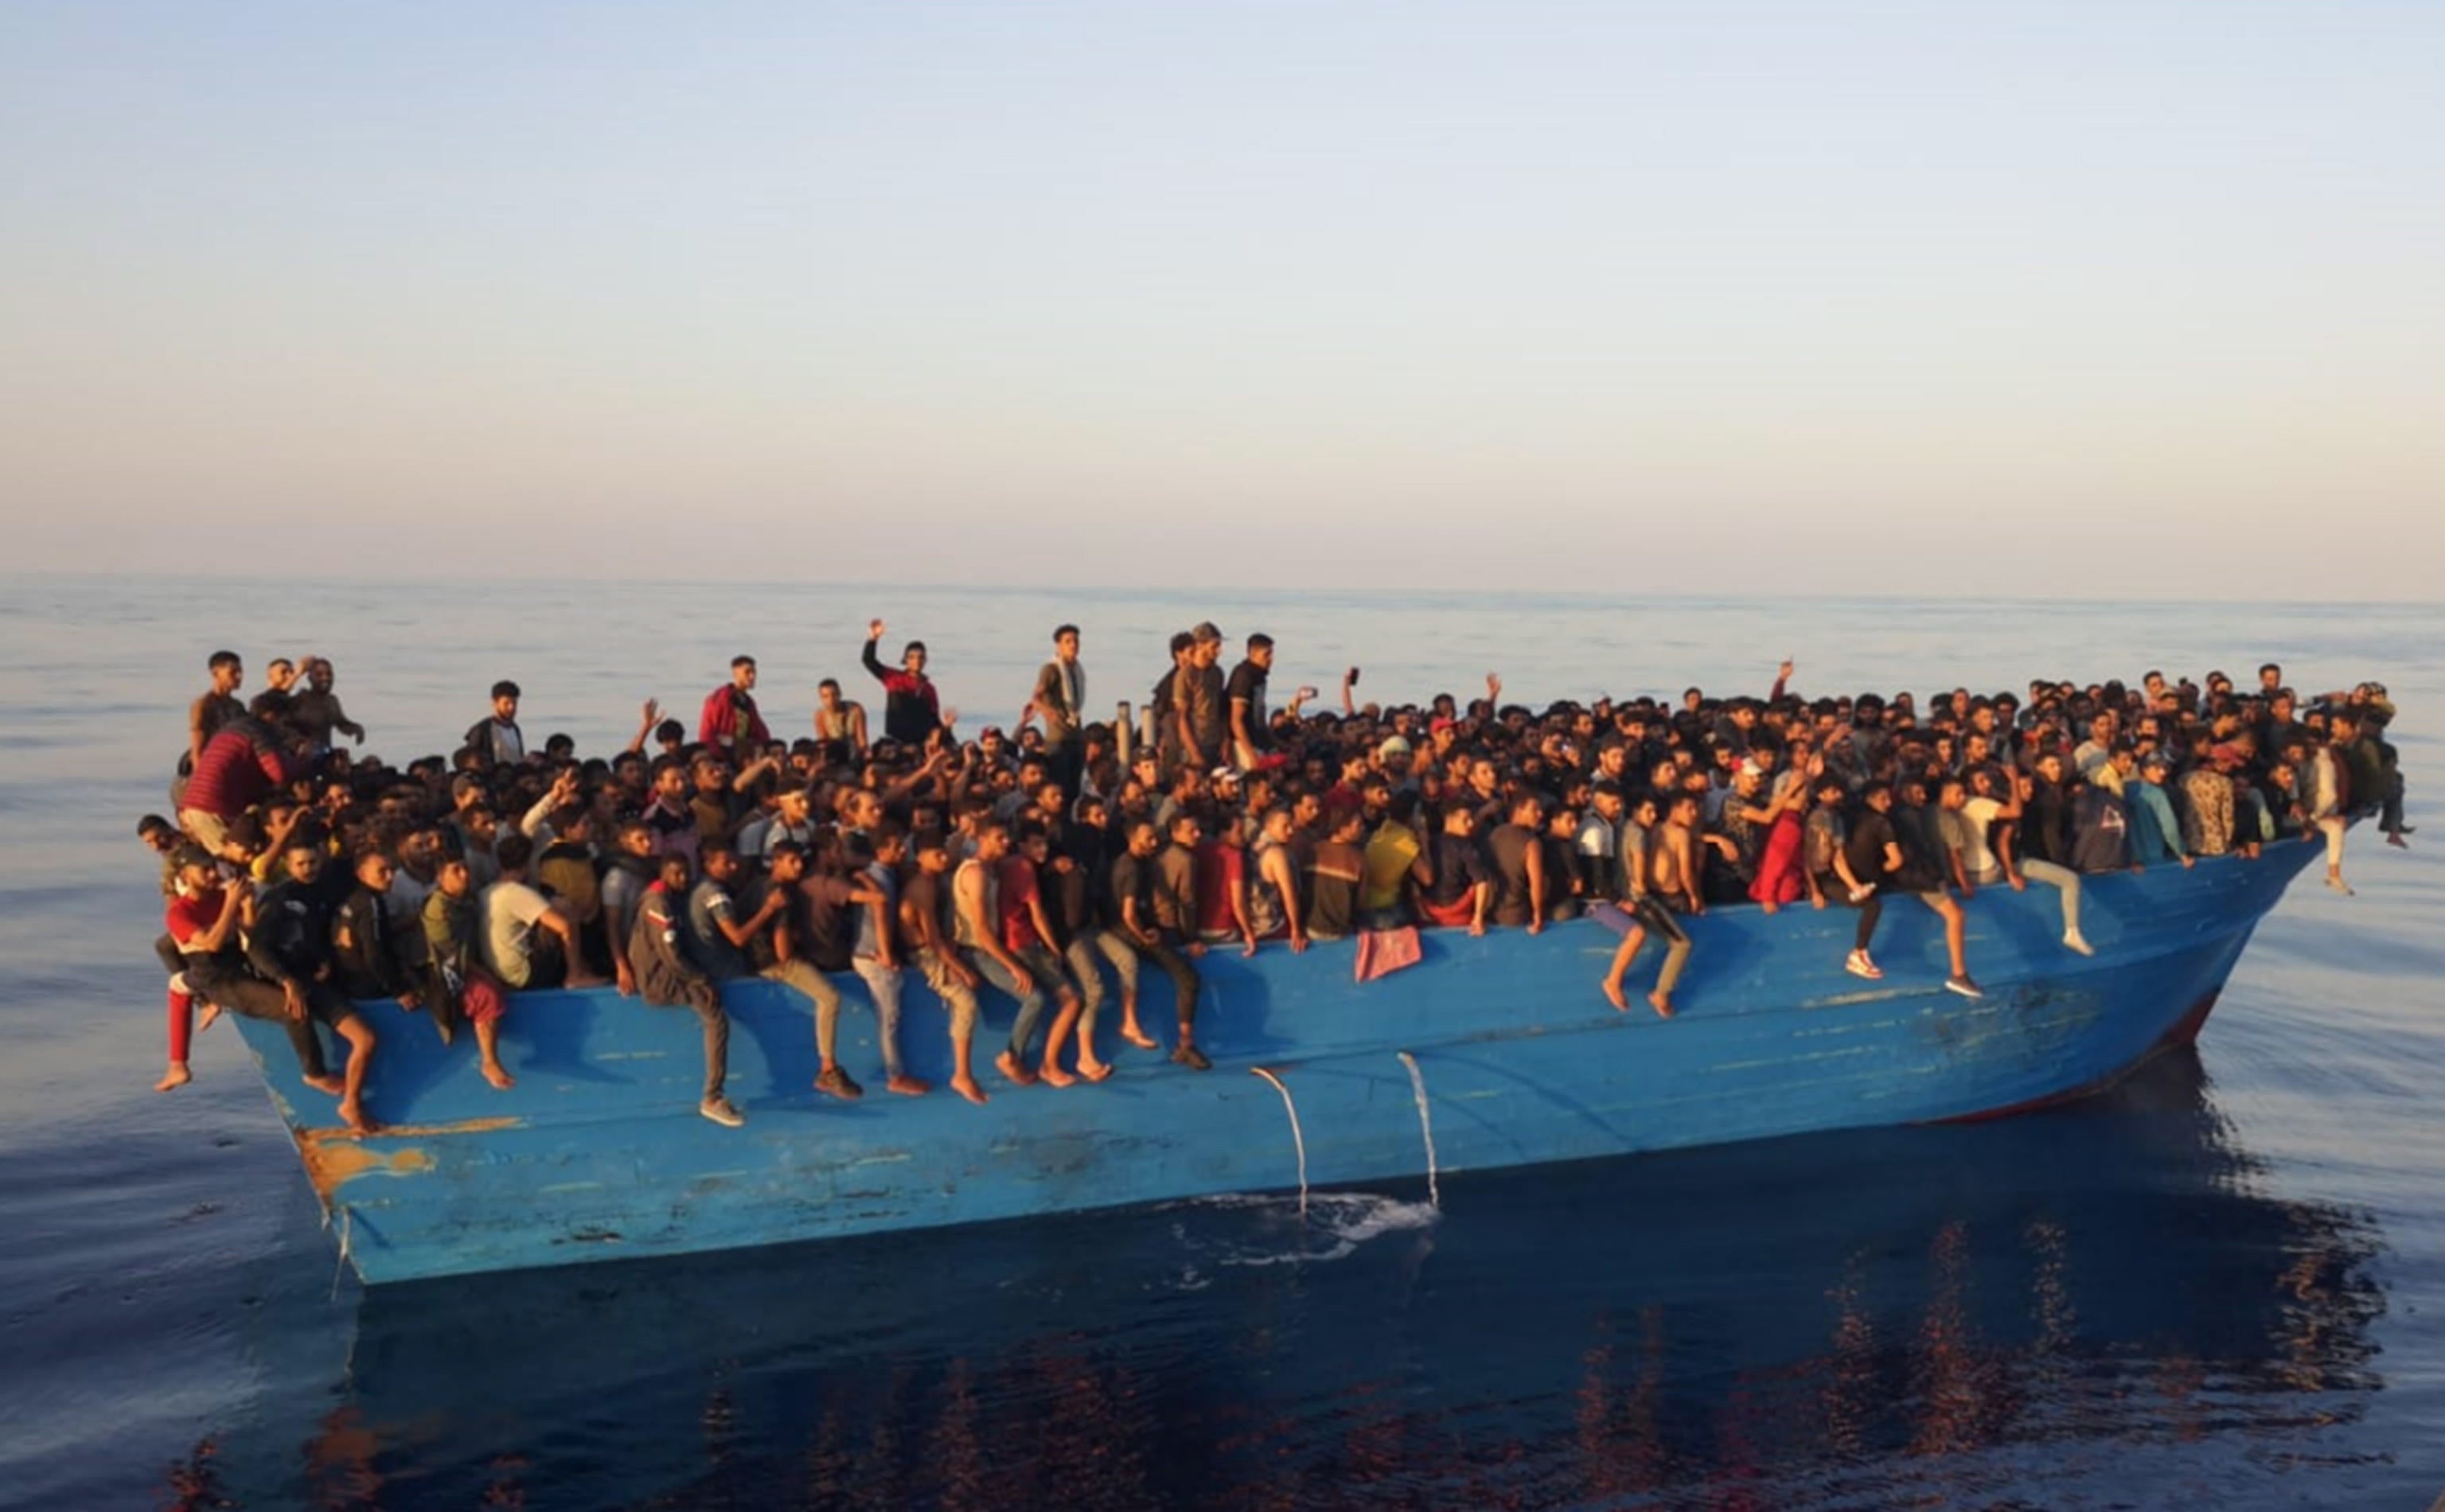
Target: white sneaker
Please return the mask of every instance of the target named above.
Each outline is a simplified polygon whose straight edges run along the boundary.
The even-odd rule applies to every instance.
[[[1869,980],[1881,980],[1882,974],[1865,951],[1854,950],[1846,961],[1846,970],[1852,974]]]
[[[1983,990],[1967,973],[1949,978],[1946,983],[1948,990],[1969,999],[1979,999],[1985,997]]]
[[[711,1121],[728,1128],[742,1128],[746,1120],[743,1115],[725,1096],[707,1100],[701,1103],[699,1111],[701,1115]]]

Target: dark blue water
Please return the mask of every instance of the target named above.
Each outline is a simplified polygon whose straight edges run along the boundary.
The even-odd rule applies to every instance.
[[[756,590],[276,588],[243,595],[246,615],[159,583],[19,581],[0,585],[0,812],[9,862],[0,899],[0,1503],[22,1507],[1788,1506],[2424,1506],[2445,1482],[2445,1146],[2429,1105],[2445,1059],[2445,867],[2353,837],[2357,901],[2299,887],[2259,933],[2200,1044],[2100,1101],[1995,1125],[1857,1132],[1527,1172],[1447,1174],[1438,1213],[1416,1184],[1296,1202],[1257,1198],[684,1261],[457,1280],[368,1294],[335,1281],[334,1247],[233,1037],[217,1030],[198,1046],[196,1085],[162,1098],[152,869],[131,829],[157,796],[204,650],[333,654],[351,710],[394,756],[438,748],[502,674],[527,685],[528,727],[616,745],[644,692],[687,710],[737,648],[762,657],[767,708],[797,713],[816,675],[847,675],[868,614],[926,638],[969,724],[1015,716],[1045,626],[1079,619],[1097,700],[1141,695],[1160,632],[1191,616],[1281,638],[1285,686],[1363,662],[1368,693],[1465,691],[1494,666],[1521,698],[1762,682],[1783,653],[1832,687],[1980,685],[2286,661],[2305,685],[2382,677],[2410,709],[2399,737],[2416,794],[2437,791],[2438,611],[1570,602],[1243,597],[1187,608],[1141,596]]]

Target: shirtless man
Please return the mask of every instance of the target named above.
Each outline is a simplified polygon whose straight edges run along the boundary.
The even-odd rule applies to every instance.
[[[1644,877],[1633,877],[1633,893],[1627,906],[1633,922],[1616,951],[1602,985],[1606,996],[1617,1010],[1628,1011],[1623,978],[1651,931],[1667,943],[1667,952],[1655,990],[1647,996],[1651,1005],[1663,1018],[1672,1017],[1671,993],[1685,968],[1691,941],[1673,914],[1704,915],[1706,908],[1698,888],[1697,835],[1703,801],[1695,793],[1677,793],[1642,852]]]
[[[845,700],[837,680],[827,678],[818,683],[816,704],[812,717],[815,737],[819,741],[837,742],[846,746],[851,761],[864,761],[868,746],[867,712],[861,703]]]

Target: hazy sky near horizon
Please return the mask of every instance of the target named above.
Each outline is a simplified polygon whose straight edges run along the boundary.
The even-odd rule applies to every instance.
[[[2445,518],[2445,8],[2432,4],[17,4],[0,19],[0,481],[17,569],[922,581],[1949,593],[2439,598]]]

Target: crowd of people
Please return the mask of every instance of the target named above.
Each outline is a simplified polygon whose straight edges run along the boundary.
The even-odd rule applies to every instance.
[[[428,1017],[444,1043],[469,1030],[484,1077],[508,1089],[497,1035],[519,992],[602,984],[701,1020],[704,1116],[734,1128],[721,983],[761,976],[809,999],[824,1093],[863,1094],[837,1053],[841,973],[855,972],[874,1005],[885,1089],[913,1097],[933,1090],[902,1064],[901,997],[912,973],[946,1005],[957,1094],[986,1101],[972,1057],[980,989],[990,983],[1018,1005],[994,1069],[1012,1086],[1102,1081],[1098,1014],[1117,996],[1122,1040],[1149,1050],[1139,988],[1148,966],[1169,986],[1178,1027],[1171,1060],[1203,1071],[1195,1023],[1206,950],[1304,949],[1369,930],[1523,928],[1613,908],[1625,931],[1601,990],[1626,1009],[1628,973],[1652,939],[1663,957],[1646,1001],[1666,1018],[1693,942],[1688,922],[1721,905],[1855,909],[1850,973],[1879,980],[1873,944],[1886,900],[1913,897],[1944,920],[1952,992],[1981,996],[1965,953],[1966,909],[1981,887],[2044,886],[2060,894],[2063,948],[2082,955],[2081,876],[2238,854],[2287,838],[2324,839],[2327,886],[2342,893],[2345,822],[2371,812],[2393,846],[2408,836],[2386,690],[2375,682],[2303,700],[2268,663],[2255,681],[2036,682],[2013,692],[1801,698],[1787,662],[1764,694],[1515,704],[1490,674],[1482,698],[1362,706],[1353,666],[1328,708],[1314,686],[1272,699],[1273,641],[1252,634],[1227,675],[1223,635],[1209,623],[1180,633],[1139,718],[1092,719],[1077,626],[1062,625],[1016,720],[961,739],[913,640],[887,664],[875,620],[860,659],[882,695],[880,730],[834,679],[818,685],[809,734],[785,738],[765,722],[753,657],[738,656],[690,728],[648,700],[625,750],[582,756],[564,734],[529,744],[516,683],[503,681],[452,752],[394,766],[364,754],[327,658],[277,662],[251,699],[237,654],[214,653],[165,815],[146,815],[139,833],[162,857],[171,1089],[187,1081],[191,1036],[225,1011],[284,1023],[304,1074],[358,1131],[373,1129],[362,1089],[379,1047],[358,1002],[387,999]],[[342,1073],[330,1072],[318,1022],[348,1045]]]

